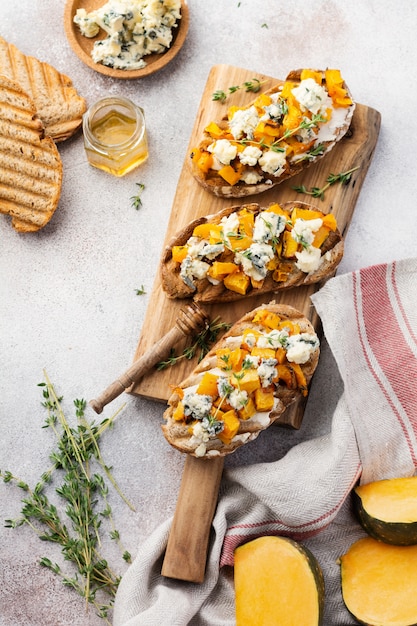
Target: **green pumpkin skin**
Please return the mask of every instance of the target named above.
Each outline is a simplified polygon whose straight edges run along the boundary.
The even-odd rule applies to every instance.
[[[374,538],[389,544],[404,546],[417,544],[417,522],[389,522],[375,518],[369,514],[364,507],[362,500],[356,491],[357,490],[353,490],[352,495],[353,506],[361,525],[368,535]]]

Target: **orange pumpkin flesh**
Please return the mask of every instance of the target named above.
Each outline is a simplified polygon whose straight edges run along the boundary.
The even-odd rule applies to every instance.
[[[321,569],[312,554],[299,544],[287,538],[272,536],[264,536],[239,546],[235,551],[235,568],[234,572],[236,613],[236,626],[316,626],[320,625],[324,598],[324,585]]]
[[[417,546],[399,546],[387,544],[369,537],[356,541],[340,559],[343,600],[347,608],[360,623],[369,626],[417,626]]]

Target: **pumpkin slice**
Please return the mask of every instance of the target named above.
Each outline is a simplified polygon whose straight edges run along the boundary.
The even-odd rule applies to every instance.
[[[369,626],[417,626],[417,546],[396,546],[384,543],[371,537],[367,537],[356,541],[340,559],[341,567],[342,594],[345,605],[352,615],[362,624]]]
[[[353,501],[360,523],[368,534],[387,543],[398,545],[408,545],[417,544],[417,476],[375,481],[358,487],[353,492]]]
[[[235,551],[234,572],[236,619],[236,626],[292,626],[296,624],[300,626],[320,626],[322,617],[324,600],[324,584],[322,572],[315,557],[304,547],[289,538],[270,536],[263,536],[238,547]]]

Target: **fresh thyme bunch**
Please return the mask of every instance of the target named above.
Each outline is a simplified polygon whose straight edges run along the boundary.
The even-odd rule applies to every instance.
[[[72,588],[96,609],[98,615],[109,624],[108,617],[120,579],[119,575],[115,573],[101,553],[101,522],[106,519],[110,538],[118,543],[124,560],[130,563],[130,554],[122,546],[119,533],[115,528],[108,496],[109,481],[132,510],[132,506],[122,494],[101,454],[99,444],[101,435],[112,425],[116,415],[97,424],[88,422],[85,415],[86,400],[74,400],[76,426],[71,428],[60,405],[62,399],[57,396],[53,386],[45,373],[46,383],[41,383],[43,399],[42,405],[47,409],[47,417],[43,427],[52,429],[57,439],[56,449],[49,455],[54,465],[44,473],[33,489],[9,471],[0,471],[0,476],[5,483],[15,483],[25,494],[21,501],[23,505],[19,519],[5,520],[6,527],[15,528],[28,523],[41,540],[56,543],[60,546],[64,560],[73,564],[73,575],[68,575],[62,571],[61,566],[44,556],[39,563],[60,576],[64,585]],[[48,496],[48,489],[53,489],[51,483],[57,472],[61,478],[60,485],[54,489],[64,503],[66,520]]]

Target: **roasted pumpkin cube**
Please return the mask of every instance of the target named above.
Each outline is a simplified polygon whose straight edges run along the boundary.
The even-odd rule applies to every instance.
[[[233,273],[226,276],[223,282],[226,288],[234,292],[238,293],[242,295],[246,294],[250,283],[250,279],[243,271],[239,271]]]
[[[294,101],[294,104],[289,103],[289,98],[288,101],[288,113],[284,117],[283,121],[283,125],[286,129],[293,130],[297,129],[300,125],[303,118],[303,114]]]
[[[328,92],[335,106],[346,107],[351,105],[352,101],[347,94],[347,90],[343,87],[344,81],[341,75],[340,70],[334,69],[327,69],[325,72],[325,78]]]
[[[208,395],[215,398],[219,395],[217,387],[218,376],[209,371],[208,371],[203,374],[203,376],[198,385],[196,392],[201,395]]]
[[[256,368],[251,368],[232,375],[231,379],[232,385],[240,389],[241,391],[245,391],[249,394],[253,393],[255,390],[261,386],[261,382],[258,374]]]
[[[279,381],[283,381],[287,387],[287,388],[292,389],[297,389],[297,383],[294,372],[293,372],[292,368],[287,365],[283,364],[278,364],[276,370],[277,368],[277,376]]]
[[[282,347],[280,347],[276,349],[275,354],[275,358],[279,364],[283,364],[287,360],[286,355],[286,350]]]
[[[255,356],[264,359],[268,359],[275,358],[276,350],[275,350],[271,348],[260,348],[256,346],[251,351],[251,356]]]
[[[264,284],[264,280],[255,280],[255,279],[251,277],[251,285],[253,289],[260,289],[263,285]]]
[[[279,215],[281,215],[287,218],[288,217],[288,213],[282,209],[280,205],[277,203],[272,203],[267,209],[267,211],[273,212]]]
[[[269,311],[265,309],[262,309],[256,313],[253,319],[253,323],[257,323],[262,325],[268,329],[277,329],[279,326],[281,321],[281,317],[277,314]]]
[[[178,246],[178,245],[172,247],[172,260],[176,262],[181,263],[186,257],[188,253],[188,248],[186,245]]]
[[[243,362],[246,356],[249,354],[248,351],[240,347],[232,350],[230,357],[230,363],[233,371],[240,371],[242,367]]]
[[[224,412],[220,420],[224,423],[223,429],[217,436],[222,442],[226,444],[230,443],[233,438],[237,433],[240,426],[240,422],[236,412],[234,409]]]
[[[239,225],[240,223],[239,230],[240,232],[248,237],[252,237],[254,226],[254,214],[246,209],[242,209],[238,214],[239,220]]]
[[[274,394],[272,390],[265,391],[264,389],[260,388],[255,391],[254,396],[255,405],[257,411],[262,412],[269,412],[273,410],[274,404]]]
[[[295,207],[291,214],[291,219],[294,224],[296,219],[311,220],[321,218],[319,219],[324,219],[324,214],[317,210],[301,208],[302,207]]]
[[[181,421],[183,420],[185,416],[183,403],[180,401],[175,408],[173,412],[172,416],[175,421]]]
[[[229,245],[233,252],[241,250],[245,250],[250,247],[253,242],[252,237],[246,236],[239,233],[234,234],[228,234]]]
[[[299,388],[303,396],[307,396],[308,394],[307,382],[303,371],[300,365],[296,363],[291,363],[290,367],[293,371],[294,372],[298,388]]]
[[[311,69],[303,69],[300,76],[300,81],[305,80],[309,78],[313,78],[319,85],[321,85],[323,81],[323,76],[322,72],[313,70]]]
[[[280,127],[273,125],[268,124],[267,122],[262,121],[258,123],[258,124],[254,131],[254,138],[258,140],[265,137],[271,137],[276,138],[280,136],[281,132]]]
[[[220,348],[216,350],[217,367],[221,368],[219,369],[227,370],[231,368],[230,361],[231,348]]]
[[[236,184],[240,179],[242,171],[242,167],[235,169],[230,165],[226,165],[219,170],[218,169],[218,174],[227,182],[232,186]]]
[[[325,214],[322,219],[323,219],[323,225],[330,229],[328,230],[336,231],[337,227],[337,221],[334,215],[330,213],[331,214]]]
[[[204,129],[206,133],[208,133],[212,138],[216,139],[220,139],[224,138],[230,134],[227,130],[220,128],[218,124],[214,122],[212,122]]]
[[[193,233],[192,233],[194,237],[199,237],[202,239],[209,239],[212,226],[209,222],[204,222],[200,224],[199,224],[194,228]]]
[[[265,106],[269,106],[272,102],[272,99],[268,94],[262,93],[257,96],[257,97],[253,103],[253,107],[254,106],[262,111],[262,110]]]
[[[286,329],[290,335],[297,334],[301,333],[300,332],[300,325],[290,320],[282,320],[279,324],[278,328],[276,329],[281,330],[282,330]]]
[[[195,148],[192,153],[192,160],[203,173],[207,173],[212,166],[213,162],[213,157],[211,153]]]
[[[298,243],[292,236],[290,231],[285,230],[282,234],[282,244],[283,242],[282,251],[282,256],[285,258],[294,258],[295,254],[298,250]]]
[[[212,278],[216,280],[220,280],[220,281],[224,279],[226,275],[227,275],[239,270],[239,266],[235,264],[230,262],[226,262],[214,261],[210,267],[208,271],[208,275]]]
[[[249,419],[251,417],[256,413],[256,407],[252,398],[253,397],[249,397],[248,400],[243,408],[238,411],[239,418],[243,420]]]
[[[326,226],[322,225],[314,234],[314,238],[312,244],[315,248],[320,248],[329,236],[329,230]]]

